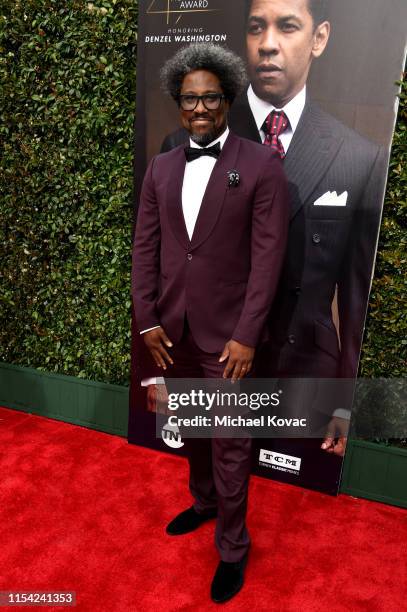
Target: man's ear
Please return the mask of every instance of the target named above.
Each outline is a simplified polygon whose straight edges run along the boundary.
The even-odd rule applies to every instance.
[[[321,23],[316,27],[313,36],[312,56],[315,58],[319,57],[324,51],[328,41],[330,33],[330,23],[327,21]]]

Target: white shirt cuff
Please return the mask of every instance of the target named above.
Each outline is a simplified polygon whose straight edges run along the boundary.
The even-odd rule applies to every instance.
[[[165,382],[163,377],[151,377],[149,378],[142,379],[141,384],[142,387],[146,387],[150,385],[157,385],[162,384],[164,386]]]
[[[348,420],[350,420],[351,414],[350,410],[349,410],[342,408],[337,408],[339,409],[335,409],[332,416]]]
[[[147,333],[147,332],[160,327],[160,325],[156,325],[156,326],[140,331],[140,335],[145,334],[143,333]]]

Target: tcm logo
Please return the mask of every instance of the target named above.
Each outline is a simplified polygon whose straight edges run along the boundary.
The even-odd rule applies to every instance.
[[[281,469],[286,469],[295,471],[299,473],[301,466],[301,458],[296,457],[287,455],[280,453],[263,449],[260,449],[259,462],[266,463],[275,466],[279,467]]]
[[[162,429],[161,435],[163,440],[166,445],[172,448],[180,448],[185,444],[182,442],[178,427],[175,425],[171,425],[166,422]]]

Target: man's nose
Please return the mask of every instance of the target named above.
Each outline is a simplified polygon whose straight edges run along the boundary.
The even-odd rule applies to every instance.
[[[207,112],[207,110],[203,103],[203,100],[199,98],[198,103],[195,109],[195,112]]]
[[[279,49],[279,44],[278,35],[275,28],[268,27],[260,41],[259,48],[259,55],[274,55],[278,53]]]

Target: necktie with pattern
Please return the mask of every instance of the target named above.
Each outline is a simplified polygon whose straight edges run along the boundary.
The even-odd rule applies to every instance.
[[[279,137],[282,132],[287,129],[289,122],[287,117],[283,111],[272,111],[267,117],[262,127],[265,134],[264,146],[268,146],[278,154],[280,158],[284,158],[285,154],[284,148]]]

